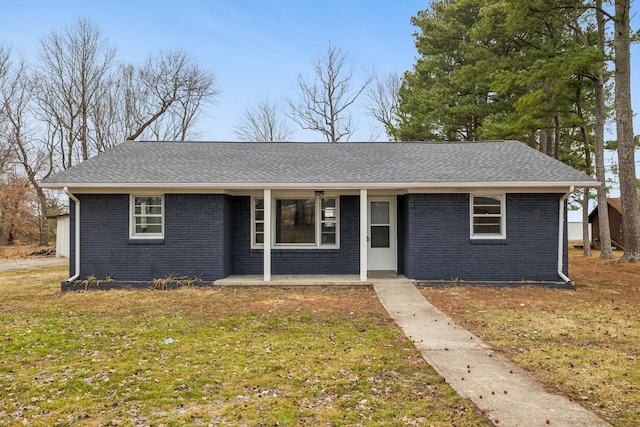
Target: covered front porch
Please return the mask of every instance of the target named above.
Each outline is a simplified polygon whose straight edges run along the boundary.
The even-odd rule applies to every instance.
[[[330,284],[335,285],[370,284],[369,279],[372,273],[383,272],[389,272],[394,275],[398,270],[397,244],[396,195],[383,195],[376,194],[370,195],[367,189],[359,189],[359,234],[358,241],[359,275],[329,275],[325,274],[303,275],[274,275],[272,257],[274,249],[279,251],[286,246],[274,247],[274,242],[280,242],[280,236],[272,236],[277,230],[273,223],[282,219],[274,218],[274,213],[280,211],[272,205],[277,199],[270,189],[264,189],[262,196],[260,213],[262,217],[262,225],[258,234],[263,257],[263,274],[259,276],[255,275],[231,276],[218,280],[216,284],[228,284],[246,283],[251,284],[261,282],[267,284],[274,282],[285,284],[300,281],[307,283]],[[334,227],[339,226],[340,220],[332,222],[325,217],[329,211],[322,208],[321,218],[317,223],[320,233],[324,233],[324,226]],[[317,197],[323,197],[325,192],[320,190],[315,192]],[[339,245],[335,239],[331,242]]]

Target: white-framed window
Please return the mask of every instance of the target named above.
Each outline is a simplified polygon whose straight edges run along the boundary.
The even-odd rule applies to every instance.
[[[254,198],[252,205],[252,220],[253,224],[252,241],[252,246],[261,245],[264,243],[264,199],[260,198]]]
[[[504,194],[500,195],[472,195],[470,197],[470,230],[471,238],[487,239],[506,238],[506,198]]]
[[[131,195],[131,199],[130,204],[131,208],[130,237],[135,238],[162,238],[164,235],[164,196],[160,195]]]
[[[338,239],[337,230],[338,226],[337,217],[338,213],[337,208],[337,198],[323,198],[321,199],[320,234],[321,234],[320,241],[320,245],[336,245]]]
[[[339,248],[339,199],[335,197],[276,197],[273,199],[271,216],[272,220],[272,247],[295,248]],[[261,247],[264,242],[264,227],[269,225],[264,223],[264,200],[260,198],[252,198],[252,247]]]

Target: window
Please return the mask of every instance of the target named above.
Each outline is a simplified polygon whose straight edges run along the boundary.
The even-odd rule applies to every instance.
[[[163,196],[131,196],[132,213],[131,228],[131,237],[155,238],[159,237],[163,237]]]
[[[275,199],[275,244],[315,244],[316,206],[316,198],[309,199]]]
[[[337,203],[335,198],[323,198],[321,201],[321,244],[337,244],[337,239],[336,233],[337,225]]]
[[[254,222],[253,244],[264,244],[264,199],[254,199],[254,207],[253,211],[254,213],[254,217],[253,224]]]
[[[471,196],[471,238],[505,238],[505,197],[501,195]]]
[[[339,228],[338,213],[338,198],[310,197],[308,198],[278,198],[274,199],[272,215],[273,246],[279,246],[292,248],[299,247],[334,247],[338,245]],[[252,206],[252,220],[253,224],[252,241],[253,246],[261,246],[264,242],[264,212],[264,200],[260,198],[254,198]]]

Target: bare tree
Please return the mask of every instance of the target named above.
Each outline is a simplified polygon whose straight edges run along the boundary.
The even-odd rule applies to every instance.
[[[630,48],[631,38],[630,15],[630,0],[615,0],[614,36],[615,58],[615,96],[616,128],[618,147],[619,173],[624,245],[624,253],[620,261],[640,262],[640,211],[638,200],[635,161],[635,148],[633,130],[633,115],[631,102],[630,81],[631,76],[630,63]]]
[[[46,228],[46,220],[48,199],[44,191],[39,185],[38,180],[47,178],[53,170],[51,152],[34,138],[34,130],[29,121],[33,89],[33,83],[27,74],[26,62],[22,58],[17,65],[11,66],[9,71],[0,81],[0,102],[4,116],[4,122],[3,131],[0,138],[7,145],[11,147],[15,159],[22,168],[30,184],[37,194],[39,209],[39,217],[40,245],[48,245],[48,232]]]
[[[293,132],[286,122],[281,119],[277,106],[269,101],[265,99],[246,110],[238,125],[236,126],[234,131],[240,140],[250,142],[285,142],[289,140]]]
[[[354,79],[354,70],[349,66],[352,60],[330,41],[325,57],[316,58],[313,62],[313,76],[305,76],[299,73],[298,80],[297,101],[288,99],[289,109],[288,116],[304,129],[320,132],[328,142],[337,142],[343,139],[347,140],[354,132],[351,114],[347,110],[356,101],[373,79],[372,75],[367,75],[362,82],[355,84]]]
[[[126,134],[126,130],[125,126],[126,120],[124,97],[122,87],[123,85],[119,75],[112,75],[106,81],[91,111],[91,119],[93,126],[92,130],[95,136],[95,145],[97,152],[103,152],[125,140]]]
[[[21,176],[10,173],[3,177],[0,177],[0,244],[8,244],[28,241],[29,243],[37,240],[41,232],[38,227],[39,219],[37,212],[37,200],[35,193],[28,180]]]
[[[0,137],[0,178],[7,171],[12,161],[13,153],[9,144],[5,140],[5,139]],[[0,126],[0,134],[4,133]]]
[[[99,102],[110,79],[110,72],[115,55],[115,49],[111,48],[99,29],[87,20],[79,20],[74,26],[68,26],[61,32],[53,32],[41,40],[40,65],[38,71],[37,98],[40,109],[39,117],[49,124],[47,128],[54,132],[57,142],[58,151],[62,158],[63,169],[70,167],[77,161],[87,159],[98,151],[100,144],[96,144],[93,129],[92,118],[95,114],[94,108]]]
[[[6,125],[6,112],[4,106],[0,103],[0,179],[2,177],[9,167],[13,156],[13,152],[5,136],[7,132]],[[3,46],[0,46],[0,85],[4,86],[6,80],[9,72],[11,50]]]
[[[399,90],[402,83],[402,77],[393,71],[384,78],[376,78],[372,85],[368,86],[366,93],[367,97],[366,108],[375,119],[383,125],[388,136],[392,137],[391,131],[397,116],[396,115],[399,98]]]
[[[151,139],[185,140],[189,137],[194,125],[200,117],[202,104],[213,101],[219,92],[216,86],[215,74],[201,68],[188,54],[181,50],[162,52],[157,56],[150,56],[139,70],[130,65],[121,67],[125,99],[125,115],[127,119],[127,139],[132,140],[140,138]]]

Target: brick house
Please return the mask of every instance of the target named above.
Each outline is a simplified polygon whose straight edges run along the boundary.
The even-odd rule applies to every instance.
[[[70,199],[70,282],[90,275],[131,282],[145,281],[174,274],[196,276],[209,283],[233,275],[261,275],[266,283],[275,275],[348,274],[366,282],[371,271],[389,271],[420,281],[510,282],[567,283],[566,199],[574,187],[595,187],[595,180],[519,142],[499,141],[468,143],[282,143],[178,142],[137,142],[129,141],[43,181],[43,187],[65,189]]]

